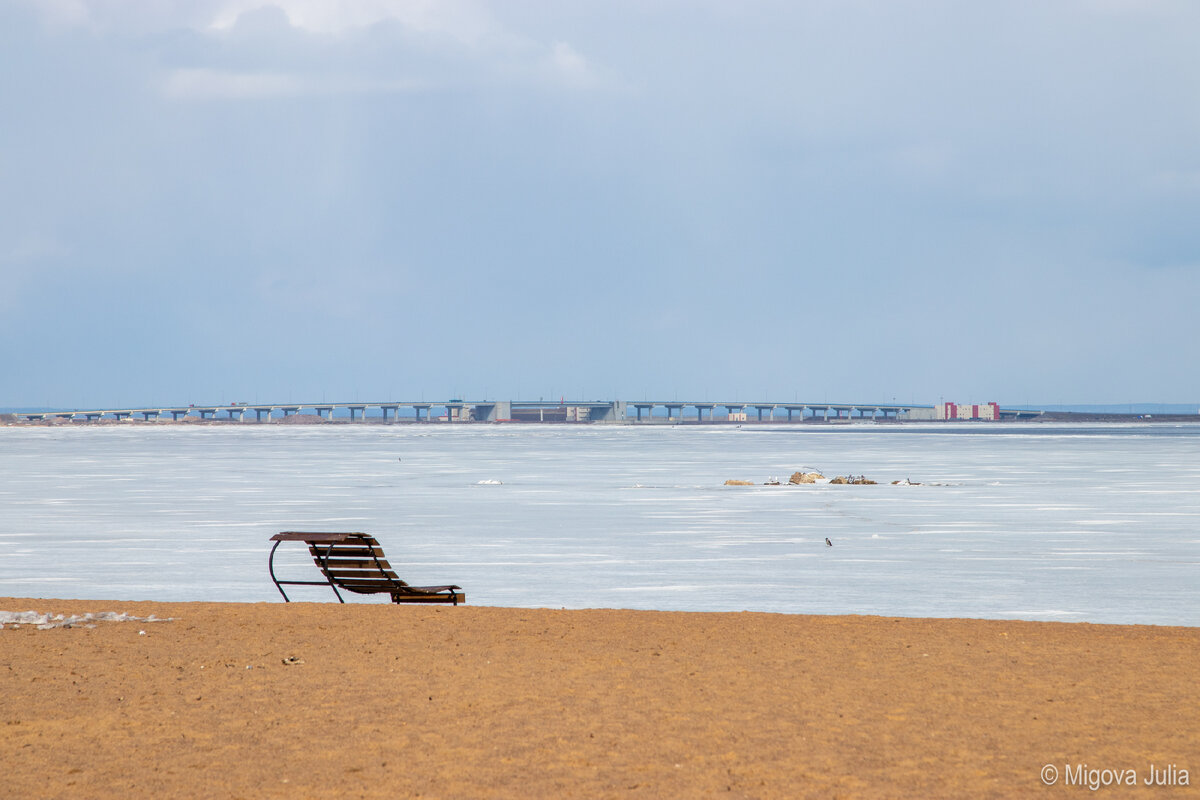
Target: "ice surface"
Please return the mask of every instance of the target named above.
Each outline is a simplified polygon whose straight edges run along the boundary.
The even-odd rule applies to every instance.
[[[1200,425],[963,425],[733,428],[698,426],[434,425],[12,427],[0,431],[0,595],[102,599],[281,601],[266,572],[269,536],[280,530],[362,530],[377,536],[402,576],[418,584],[460,583],[473,605],[611,607],[1046,619],[1200,625]],[[760,485],[770,477],[800,470],[868,476],[879,486]],[[317,573],[302,547],[284,544],[275,559],[279,576],[313,580]],[[334,600],[322,587],[293,587],[295,599]],[[723,487],[728,478],[753,480],[755,487]],[[889,485],[905,478],[923,485]]]

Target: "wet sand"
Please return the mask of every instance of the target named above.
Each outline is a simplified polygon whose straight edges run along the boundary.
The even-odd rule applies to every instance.
[[[1087,786],[1063,786],[1065,765],[1137,772],[1138,788],[1101,787],[1106,796],[1193,797],[1200,788],[1200,629],[1026,622],[708,613],[318,604],[148,603],[4,598],[0,610],[77,614],[106,611],[174,618],[165,622],[98,622],[95,627],[0,630],[0,794],[6,797],[431,798],[541,797],[1011,797],[1092,796]],[[1187,770],[1190,786],[1146,787],[1151,767]],[[1040,771],[1049,763],[1061,772],[1057,786],[1043,786]]]

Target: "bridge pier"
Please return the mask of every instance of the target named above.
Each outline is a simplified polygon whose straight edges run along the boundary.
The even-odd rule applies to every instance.
[[[803,421],[804,417],[804,413],[807,407],[803,406],[785,406],[787,413],[787,420],[789,423],[793,421],[793,413],[797,411],[800,413],[800,420]]]
[[[493,403],[482,403],[474,405],[471,415],[474,421],[495,422],[502,420],[511,420],[512,416],[511,401],[497,401]]]
[[[623,401],[613,401],[611,405],[607,408],[599,409],[593,409],[589,415],[589,421],[617,422],[624,421],[627,416],[627,404]]]

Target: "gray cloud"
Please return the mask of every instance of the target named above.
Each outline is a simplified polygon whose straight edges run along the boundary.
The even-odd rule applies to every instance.
[[[11,4],[0,10],[0,95],[9,123],[0,129],[0,354],[11,371],[0,405],[19,405],[32,384],[75,406],[81,374],[103,395],[108,373],[147,402],[199,400],[203,393],[448,391],[533,394],[775,391],[785,395],[1071,401],[1192,400],[1200,382],[1147,355],[1147,342],[1193,342],[1200,330],[1182,301],[1200,290],[1200,180],[1200,65],[1190,38],[1200,15],[1190,4],[1091,2],[970,7],[955,3],[551,4],[540,2],[434,4],[378,1],[357,3],[45,4]],[[34,355],[16,343],[29,329],[62,331],[62,346]],[[96,345],[85,354],[69,344],[84,335]]]

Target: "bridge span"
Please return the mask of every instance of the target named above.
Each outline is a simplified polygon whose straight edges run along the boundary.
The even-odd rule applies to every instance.
[[[14,416],[27,421],[52,420],[97,422],[103,420],[157,421],[169,416],[173,422],[187,419],[269,423],[304,413],[328,421],[336,418],[391,423],[547,422],[659,424],[814,422],[846,422],[854,420],[934,420],[934,406],[912,404],[680,400],[598,401],[566,400],[471,400],[455,398],[439,401],[334,402],[152,406],[123,408],[21,411]],[[1032,415],[1037,412],[1006,412],[1006,416]]]
[[[212,405],[164,406],[94,409],[19,411],[14,415],[29,421],[57,419],[94,422],[105,419],[151,421],[170,416],[173,422],[188,418],[204,420],[245,421],[252,415],[255,422],[271,422],[306,412],[324,420],[332,420],[338,413],[352,421],[366,420],[370,409],[376,410],[375,418],[387,422],[495,422],[528,421],[533,413],[545,419],[548,411],[570,412],[570,418],[562,421],[583,422],[623,422],[624,403],[617,401],[509,401],[452,399],[443,401],[316,402],[308,403],[236,403]],[[549,422],[555,417],[568,415],[551,413]]]

